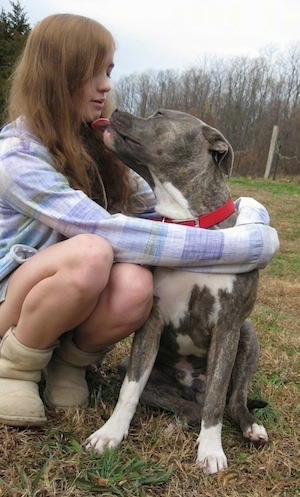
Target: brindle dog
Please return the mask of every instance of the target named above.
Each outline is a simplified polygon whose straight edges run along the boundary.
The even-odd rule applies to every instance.
[[[257,366],[259,347],[255,331],[247,318],[252,310],[255,302],[258,282],[258,271],[235,275],[198,272],[168,268],[156,268],[154,272],[155,296],[152,312],[146,324],[135,334],[128,367],[115,410],[107,423],[88,438],[86,446],[102,453],[105,447],[115,448],[128,433],[130,423],[141,395],[152,371],[152,377],[144,393],[144,399],[152,404],[172,410],[174,406],[174,394],[177,399],[177,413],[182,415],[189,422],[198,422],[201,416],[201,430],[197,441],[198,445],[197,463],[208,473],[215,473],[227,467],[227,460],[222,447],[221,432],[225,405],[229,415],[240,427],[245,438],[260,445],[267,441],[267,433],[264,427],[249,411],[247,403],[247,394],[249,382]],[[233,152],[231,146],[221,133],[195,117],[181,112],[166,110],[161,110],[144,120],[127,113],[115,111],[103,136],[104,144],[118,155],[120,159],[146,179],[153,189],[157,199],[156,210],[165,222],[186,220],[200,226],[205,225],[212,229],[233,227],[237,217],[223,173],[230,175],[233,163]],[[187,399],[181,399],[178,394],[178,386],[183,394]],[[162,372],[166,379],[161,382]]]

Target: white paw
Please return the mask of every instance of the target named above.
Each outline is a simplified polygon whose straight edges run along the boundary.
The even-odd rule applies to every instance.
[[[267,432],[263,425],[257,424],[258,423],[253,423],[243,434],[245,438],[256,444],[264,444],[268,441],[268,437]]]
[[[133,381],[129,382],[125,376],[125,378],[120,393],[118,402],[111,416],[105,424],[101,428],[90,435],[85,442],[85,448],[88,450],[93,450],[99,453],[103,453],[106,448],[115,449],[121,443],[123,439],[127,437],[131,420],[134,414],[139,398],[139,391],[137,387],[137,383]]]
[[[103,427],[93,433],[88,437],[84,443],[86,450],[90,451],[92,450],[101,454],[103,453],[106,448],[113,449],[117,448],[124,438],[126,438],[128,434],[128,430],[119,425],[119,427],[109,420],[103,426]]]
[[[204,472],[208,474],[213,474],[223,470],[227,468],[227,459],[223,450],[221,440],[221,431],[222,425],[221,423],[213,427],[209,428],[205,428],[203,421],[202,423],[201,431],[196,443],[198,446],[197,462]]]
[[[213,474],[223,470],[227,468],[227,459],[225,455],[223,450],[216,451],[210,452],[201,451],[200,446],[198,450],[197,462],[200,467],[205,473],[209,474]]]

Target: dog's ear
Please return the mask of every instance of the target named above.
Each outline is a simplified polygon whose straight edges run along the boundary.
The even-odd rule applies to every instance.
[[[209,150],[211,151],[216,162],[219,166],[222,172],[230,177],[232,172],[234,159],[234,155],[233,150],[230,144],[222,134],[218,130],[207,125],[204,125],[203,130],[203,134],[209,144]]]

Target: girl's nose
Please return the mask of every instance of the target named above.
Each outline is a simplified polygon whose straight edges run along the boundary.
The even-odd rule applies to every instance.
[[[101,92],[109,92],[111,89],[111,82],[110,78],[106,75],[107,76],[102,76],[98,78],[97,77],[96,86],[97,90]]]

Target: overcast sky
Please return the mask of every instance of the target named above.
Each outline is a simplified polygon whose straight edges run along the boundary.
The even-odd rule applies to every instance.
[[[94,18],[106,26],[113,34],[117,43],[117,51],[115,57],[115,68],[112,75],[113,79],[136,72],[170,69],[184,70],[196,65],[204,54],[214,54],[220,56],[243,55],[254,56],[259,55],[261,49],[271,45],[283,50],[291,43],[300,41],[300,0],[116,0],[19,0],[27,15],[30,25],[34,26],[39,20],[53,13],[65,12],[79,14]],[[9,0],[1,0],[0,6],[6,11],[12,10]]]

